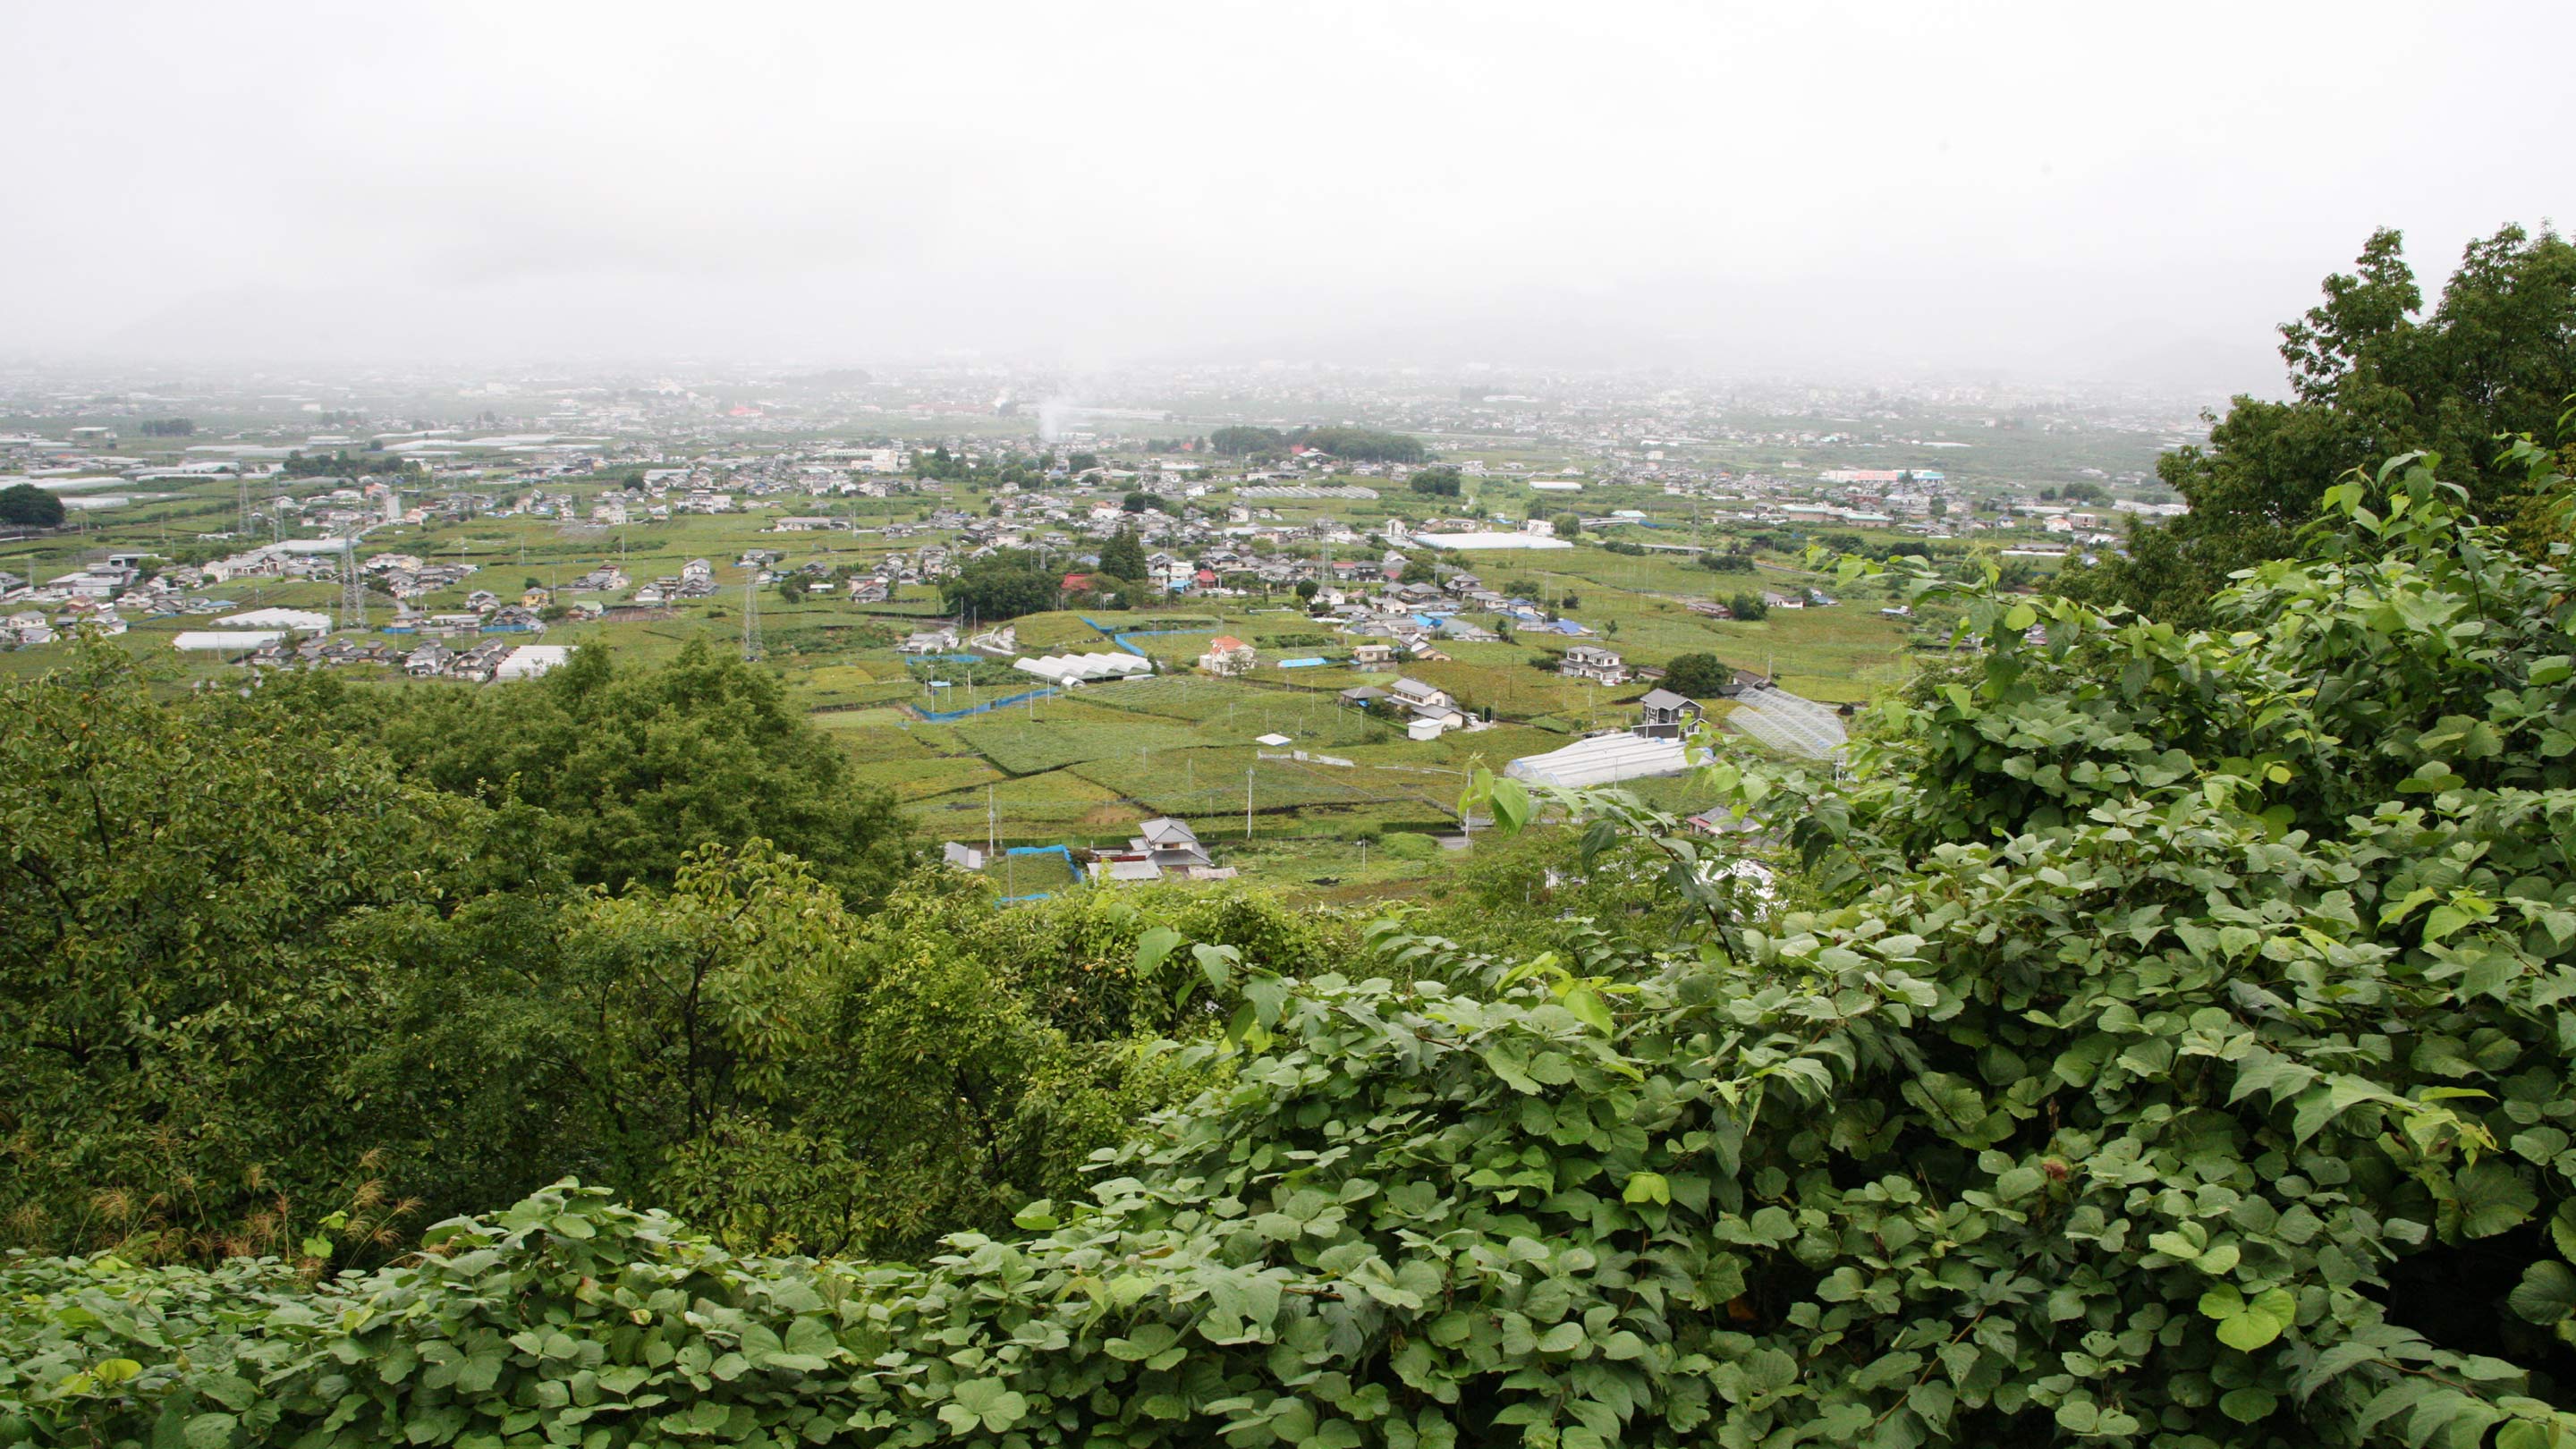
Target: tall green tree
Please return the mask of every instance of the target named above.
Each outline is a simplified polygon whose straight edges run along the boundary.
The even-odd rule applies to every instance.
[[[1132,528],[1123,528],[1100,548],[1098,570],[1114,579],[1129,582],[1143,581],[1147,571],[1147,557],[1140,540]]]
[[[329,1087],[371,1031],[383,964],[356,929],[372,913],[466,889],[509,846],[478,808],[406,782],[379,751],[319,734],[287,712],[197,700],[158,704],[124,653],[105,645],[81,645],[62,668],[0,688],[0,1083],[0,1241],[87,1247],[128,1243],[142,1256],[280,1250],[285,1232],[377,1171],[378,1123],[350,1114]]]
[[[0,524],[51,528],[61,526],[66,515],[65,505],[58,496],[33,484],[19,483],[0,490]]]
[[[1006,550],[970,562],[940,585],[949,609],[970,611],[978,621],[996,622],[1055,608],[1062,575],[1041,566],[1033,552]]]
[[[578,650],[566,665],[522,686],[482,691],[424,691],[381,713],[381,738],[418,780],[501,807],[528,807],[553,861],[571,880],[616,891],[635,881],[668,886],[690,850],[766,838],[801,859],[855,904],[879,896],[903,870],[906,826],[889,794],[853,779],[846,755],[796,707],[776,676],[696,638],[666,665],[628,667],[597,645]]]
[[[1693,652],[1674,657],[1665,668],[1664,688],[1698,701],[1714,698],[1733,681],[1733,670],[1714,655],[1706,652]]]
[[[2554,233],[2507,226],[2470,244],[2430,313],[2397,231],[2374,232],[2350,272],[2328,276],[2321,303],[2280,329],[2292,396],[2284,402],[2240,396],[2213,425],[2208,445],[2181,448],[2159,459],[2158,477],[2182,494],[2192,511],[2164,526],[2134,526],[2127,556],[2064,571],[2059,587],[2071,596],[2124,605],[2177,625],[2202,625],[2231,572],[2296,553],[2296,538],[2337,476],[2366,462],[2417,449],[2440,454],[2444,476],[2467,488],[2471,507],[2490,522],[2528,527],[2534,517],[2524,469],[2499,464],[2506,434],[2552,438],[2576,384],[2576,247]]]

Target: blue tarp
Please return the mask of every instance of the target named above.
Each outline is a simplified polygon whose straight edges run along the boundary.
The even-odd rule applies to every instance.
[[[1330,661],[1321,657],[1281,660],[1277,662],[1277,668],[1288,669],[1326,666]]]

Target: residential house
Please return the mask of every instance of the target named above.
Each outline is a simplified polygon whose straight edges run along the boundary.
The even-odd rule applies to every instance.
[[[1443,728],[1465,725],[1468,717],[1449,694],[1433,685],[1408,677],[1399,677],[1389,686],[1388,695],[1395,705],[1412,715],[1414,719],[1439,722]]]
[[[1615,686],[1625,682],[1628,676],[1623,658],[1615,651],[1597,645],[1576,645],[1569,649],[1560,661],[1559,674],[1565,677],[1583,679],[1605,685]]]
[[[1251,644],[1229,635],[1214,638],[1208,651],[1198,661],[1200,669],[1223,678],[1250,673],[1257,663],[1257,652]]]
[[[1703,719],[1704,709],[1699,703],[1669,690],[1657,688],[1641,698],[1641,717],[1633,732],[1649,738],[1678,738],[1686,734]]]
[[[952,625],[944,625],[937,629],[913,632],[898,647],[898,652],[909,655],[924,655],[954,652],[958,644],[958,630]]]
[[[1142,822],[1139,827],[1140,834],[1129,841],[1129,854],[1141,853],[1153,864],[1165,872],[1213,865],[1212,857],[1186,822],[1175,818],[1159,817]]]

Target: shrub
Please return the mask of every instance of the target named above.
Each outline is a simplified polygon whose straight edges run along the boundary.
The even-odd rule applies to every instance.
[[[1428,835],[1411,832],[1400,832],[1387,838],[1382,845],[1385,853],[1397,859],[1416,862],[1430,860],[1440,853],[1439,843]]]

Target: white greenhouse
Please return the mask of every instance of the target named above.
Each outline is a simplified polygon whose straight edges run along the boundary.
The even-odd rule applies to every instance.
[[[175,635],[172,642],[174,648],[181,651],[232,652],[247,652],[288,638],[286,631],[274,630],[209,630],[205,631],[183,631]]]
[[[1512,760],[1503,774],[1529,784],[1568,787],[1581,787],[1620,783],[1627,780],[1684,773],[1693,766],[1681,741],[1618,733],[1584,739],[1551,752]]]
[[[1029,657],[1015,661],[1013,668],[1059,685],[1146,675],[1153,667],[1147,659],[1123,653],[1092,653],[1078,655]]]
[[[327,633],[333,631],[332,615],[316,611],[279,608],[267,608],[229,615],[214,621],[229,628],[265,630],[282,629],[313,633]]]

